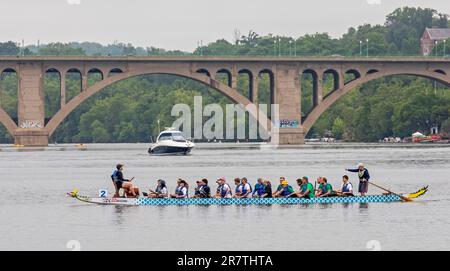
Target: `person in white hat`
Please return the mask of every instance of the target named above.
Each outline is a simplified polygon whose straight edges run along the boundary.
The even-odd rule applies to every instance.
[[[360,182],[359,183],[358,192],[362,195],[360,196],[365,196],[368,191],[368,187],[370,178],[369,172],[363,163],[359,163],[357,166],[357,169],[346,169],[346,171],[358,173],[359,180]]]

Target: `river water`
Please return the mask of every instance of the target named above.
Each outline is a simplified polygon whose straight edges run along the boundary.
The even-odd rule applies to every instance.
[[[303,147],[274,149],[266,146],[237,144],[200,145],[187,157],[156,157],[147,155],[147,144],[91,144],[83,152],[70,145],[59,145],[41,149],[16,149],[0,144],[0,250],[69,250],[68,245],[75,243],[82,250],[366,250],[371,249],[394,250],[450,250],[450,146],[428,146],[360,144],[307,145]],[[338,204],[301,206],[152,206],[124,207],[91,205],[66,197],[66,193],[77,187],[83,194],[96,195],[101,188],[112,190],[110,176],[116,162],[125,162],[125,177],[135,177],[135,183],[143,189],[154,188],[156,178],[166,179],[172,192],[177,177],[182,177],[194,184],[194,180],[205,177],[211,180],[213,192],[216,187],[212,180],[224,175],[230,181],[234,176],[247,177],[254,184],[256,177],[270,178],[274,185],[280,176],[285,176],[293,185],[295,179],[305,175],[313,178],[324,175],[337,188],[345,169],[363,161],[370,170],[372,181],[398,192],[413,192],[422,186],[429,185],[431,190],[422,198],[413,203]],[[356,175],[350,175],[352,182],[357,185]],[[369,193],[381,193],[372,186]]]

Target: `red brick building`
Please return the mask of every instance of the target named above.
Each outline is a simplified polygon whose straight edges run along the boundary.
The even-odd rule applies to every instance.
[[[427,56],[431,54],[436,43],[437,42],[442,42],[445,40],[450,39],[450,28],[426,28],[421,39],[421,51],[424,56]]]

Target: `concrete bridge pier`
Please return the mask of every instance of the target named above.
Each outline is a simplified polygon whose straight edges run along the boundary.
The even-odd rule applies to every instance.
[[[24,62],[18,64],[18,114],[19,122],[17,127],[14,132],[15,144],[27,146],[47,146],[49,135],[45,127],[45,103],[43,86],[44,74],[42,64],[38,62]]]
[[[34,147],[38,146],[41,147],[48,146],[49,139],[49,135],[47,131],[43,129],[32,129],[34,128],[27,129],[23,129],[19,128],[14,132],[15,144],[18,145],[29,146]]]
[[[281,145],[300,145],[305,143],[305,133],[301,123],[301,97],[298,70],[287,64],[288,65],[281,65],[277,66],[275,76],[276,87],[275,92],[275,104],[278,104],[279,110],[279,119],[281,123],[285,123],[280,128],[271,135],[276,138],[272,138],[271,142]]]

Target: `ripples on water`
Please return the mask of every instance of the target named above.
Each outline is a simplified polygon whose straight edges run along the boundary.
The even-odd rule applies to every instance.
[[[88,151],[79,151],[70,146],[54,146],[42,151],[14,151],[10,147],[0,146],[0,168],[2,172],[0,195],[0,249],[65,250],[68,240],[78,240],[84,250],[254,250],[365,250],[368,240],[378,240],[384,250],[450,250],[449,210],[450,200],[450,147],[415,146],[396,147],[375,144],[361,145],[340,144],[331,146],[311,145],[300,148],[285,148],[275,149],[253,145],[242,145],[238,148],[227,145],[201,146],[193,151],[193,155],[185,157],[153,157],[146,154],[147,144],[102,145],[88,145]],[[65,193],[76,187],[84,193],[95,195],[100,187],[111,190],[109,177],[115,164],[123,161],[126,165],[125,176],[136,176],[135,183],[142,188],[154,188],[156,178],[166,179],[172,192],[177,177],[182,177],[192,182],[205,176],[212,182],[219,176],[226,176],[230,182],[234,176],[248,177],[253,185],[257,177],[271,178],[274,185],[282,174],[293,184],[295,179],[304,175],[314,178],[325,175],[336,188],[345,168],[354,166],[361,161],[367,163],[373,181],[399,192],[412,192],[424,185],[430,185],[430,192],[421,201],[409,204],[401,203],[349,204],[281,206],[153,206],[132,207],[98,206],[80,203],[66,197]],[[356,175],[352,174],[350,179],[357,185]],[[371,187],[370,193],[380,192]]]

